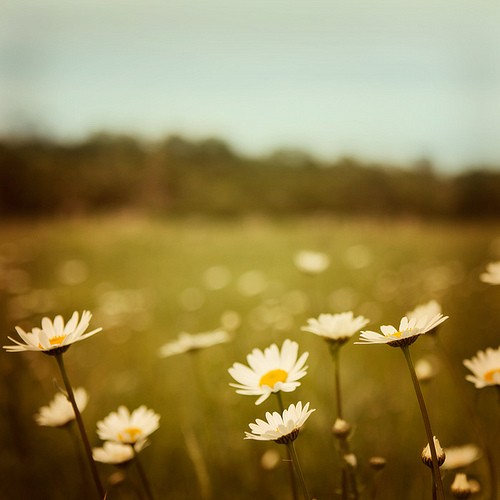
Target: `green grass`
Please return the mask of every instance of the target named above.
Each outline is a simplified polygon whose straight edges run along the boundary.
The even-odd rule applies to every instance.
[[[260,466],[261,455],[270,448],[285,454],[281,446],[242,440],[248,423],[277,408],[272,397],[258,408],[251,397],[239,396],[230,388],[227,370],[235,361],[243,361],[250,350],[292,338],[310,353],[308,374],[297,392],[285,395],[285,405],[301,400],[316,409],[296,444],[311,493],[319,499],[334,498],[333,490],[338,481],[338,463],[330,430],[335,417],[333,401],[333,371],[327,348],[318,337],[300,331],[307,318],[325,312],[352,310],[371,319],[370,327],[397,323],[407,310],[434,297],[450,317],[438,334],[452,361],[458,380],[442,364],[438,377],[423,388],[434,429],[444,447],[477,441],[461,397],[461,386],[488,431],[498,420],[498,404],[494,390],[476,390],[466,380],[462,360],[489,346],[498,347],[500,287],[486,286],[477,278],[487,262],[500,258],[500,225],[462,225],[322,218],[219,220],[200,218],[161,220],[124,216],[88,219],[3,223],[0,227],[0,301],[3,344],[8,344],[7,335],[15,335],[14,326],[37,327],[42,316],[88,309],[93,312],[92,326],[103,326],[105,331],[71,348],[64,358],[74,386],[84,386],[90,393],[90,402],[83,415],[93,446],[99,445],[94,424],[123,403],[131,409],[144,404],[161,414],[161,424],[141,458],[158,497],[172,499],[201,498],[194,468],[186,450],[184,433],[194,427],[208,464],[214,499],[289,499],[286,463],[267,471]],[[430,474],[420,462],[420,452],[427,441],[401,351],[384,346],[361,346],[350,343],[342,349],[342,380],[345,416],[355,427],[351,445],[358,458],[360,481],[367,495],[374,475],[366,464],[370,456],[381,455],[388,459],[378,498],[428,499]],[[37,427],[31,416],[52,398],[60,379],[54,359],[37,353],[10,354],[2,351],[0,365],[2,372],[0,438],[0,496],[4,498],[91,499],[82,486],[72,441],[63,430]],[[237,312],[241,320],[232,342],[200,352],[193,361],[186,355],[159,360],[157,348],[183,331],[194,333],[216,329],[227,311]],[[293,264],[294,253],[305,248],[328,253],[332,264],[324,274],[314,277],[301,274]],[[267,285],[256,295],[243,295],[240,284],[249,271],[259,271]],[[136,480],[133,469],[124,484],[113,487],[108,499],[137,498],[132,486]],[[424,336],[412,348],[414,359],[431,354],[440,357],[432,339]],[[469,469],[483,484],[487,483],[487,466],[483,459]],[[207,284],[207,270],[226,277],[221,289]],[[103,479],[119,480],[114,467],[98,464]],[[445,487],[449,487],[453,475],[445,476]]]

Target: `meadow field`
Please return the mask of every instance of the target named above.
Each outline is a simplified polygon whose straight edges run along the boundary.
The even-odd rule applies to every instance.
[[[140,455],[157,499],[283,500],[291,498],[283,446],[275,443],[243,440],[249,423],[278,408],[273,397],[256,407],[254,397],[236,395],[228,369],[236,361],[244,363],[248,352],[290,339],[299,342],[300,352],[309,352],[308,371],[297,391],[283,394],[285,405],[302,401],[315,409],[295,443],[312,497],[322,500],[339,498],[339,460],[331,430],[335,417],[333,367],[327,346],[319,337],[300,330],[311,316],[350,311],[370,319],[367,329],[376,330],[383,324],[395,324],[412,308],[435,298],[449,318],[434,335],[424,335],[411,347],[414,360],[429,359],[437,375],[422,385],[434,431],[444,448],[478,442],[478,431],[498,450],[499,397],[493,388],[477,389],[467,380],[463,360],[488,347],[498,348],[500,327],[500,288],[482,283],[479,278],[487,263],[500,259],[500,223],[428,223],[415,220],[359,219],[320,217],[211,219],[200,216],[166,219],[126,214],[88,218],[4,221],[0,223],[0,320],[3,345],[9,345],[17,324],[29,332],[43,317],[89,310],[93,314],[91,325],[104,331],[70,348],[64,358],[73,386],[87,388],[90,398],[83,416],[92,446],[100,446],[95,423],[122,404],[132,410],[143,404],[161,415],[160,426]],[[351,448],[356,457],[361,499],[418,500],[430,497],[430,473],[419,457],[427,441],[406,365],[400,350],[384,345],[355,345],[352,340],[342,348],[341,378],[345,417],[352,425]],[[40,353],[2,353],[0,401],[0,499],[80,500],[93,497],[91,480],[71,434],[62,429],[37,426],[32,416],[52,399],[61,382],[55,359]],[[182,332],[199,333],[220,328],[232,333],[232,341],[195,352],[160,359],[159,348]],[[108,490],[108,500],[143,498],[135,469],[98,464],[99,472]],[[300,250],[321,251],[330,258],[330,266],[322,274],[312,275],[299,271],[293,259]],[[466,469],[483,487],[473,498],[490,499],[488,469],[484,456]],[[388,464],[376,473],[367,463],[372,456],[383,456]],[[483,430],[473,427],[468,408],[472,408]],[[444,473],[444,486],[448,492],[455,473]]]

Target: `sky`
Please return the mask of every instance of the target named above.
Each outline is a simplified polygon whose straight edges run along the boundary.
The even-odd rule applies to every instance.
[[[61,140],[79,140],[99,131],[133,134],[154,140],[175,133],[194,139],[219,136],[243,154],[260,155],[281,148],[301,149],[326,160],[350,155],[365,160],[406,164],[429,157],[439,168],[454,170],[481,164],[500,168],[500,3],[496,0],[160,0],[0,0],[0,136],[32,132]]]

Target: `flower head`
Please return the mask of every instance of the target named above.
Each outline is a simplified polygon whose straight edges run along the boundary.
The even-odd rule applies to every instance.
[[[246,357],[249,367],[237,362],[228,370],[230,374],[238,383],[229,385],[236,388],[238,394],[259,396],[255,404],[258,405],[268,398],[271,394],[279,391],[288,392],[294,391],[301,383],[297,381],[306,375],[307,366],[304,365],[309,353],[304,353],[297,359],[299,346],[296,342],[286,339],[280,351],[275,343],[263,351],[255,349]]]
[[[104,442],[102,447],[97,447],[93,448],[92,453],[94,460],[99,462],[118,465],[119,464],[123,464],[128,462],[134,458],[134,450],[131,445],[119,443],[111,441]],[[135,451],[141,451],[144,442],[134,445]]]
[[[146,408],[146,406],[142,405],[131,413],[125,406],[120,406],[117,412],[113,412],[97,423],[97,433],[100,439],[107,441],[112,441],[125,444],[135,444],[143,441],[152,433],[159,428],[159,422],[160,416],[150,409]]]
[[[319,274],[325,271],[329,267],[330,263],[329,257],[325,254],[321,252],[311,251],[307,250],[303,250],[296,253],[294,257],[294,262],[297,268],[301,271],[307,274]]]
[[[42,426],[57,427],[62,427],[75,419],[75,414],[72,406],[65,394],[59,392],[54,397],[52,401],[46,406],[41,407],[38,412],[34,417],[38,425]],[[76,388],[74,391],[74,395],[78,408],[80,412],[84,410],[87,404],[88,399],[88,395],[84,388]]]
[[[422,318],[429,318],[434,317],[442,313],[442,308],[440,304],[435,300],[430,300],[429,302],[416,306],[414,309],[406,313],[406,317],[410,319],[415,318],[419,320]]]
[[[481,456],[480,448],[473,444],[467,444],[465,445],[445,448],[446,458],[442,468],[450,470],[463,468],[468,466],[479,459]]]
[[[196,334],[180,333],[177,340],[166,343],[160,348],[159,353],[160,357],[169,357],[178,354],[200,350],[219,344],[227,342],[231,340],[231,335],[227,332],[223,330],[216,330],[214,331]]]
[[[434,435],[433,439],[434,445],[436,451],[438,466],[441,467],[445,461],[446,455],[440,444],[438,439]],[[423,449],[421,457],[424,464],[431,468],[432,468],[432,456],[430,446],[428,443],[427,446]]]
[[[296,405],[292,404],[281,414],[277,412],[266,412],[266,421],[259,419],[254,423],[250,423],[249,426],[252,432],[245,432],[245,439],[250,439],[268,441],[274,441],[280,444],[286,444],[296,439],[300,430],[314,409],[309,410],[309,403],[306,403],[303,408],[300,400]]]
[[[481,273],[480,280],[486,283],[494,285],[500,285],[500,261],[495,262],[489,263],[486,267],[486,272]]]
[[[370,321],[362,316],[353,317],[353,311],[337,314],[320,314],[318,318],[311,318],[307,320],[308,325],[301,328],[301,330],[315,334],[322,337],[329,342],[342,344]]]
[[[383,343],[393,347],[402,347],[410,345],[417,340],[418,336],[426,333],[445,321],[449,317],[438,314],[431,318],[425,317],[408,319],[406,316],[401,319],[399,328],[389,325],[383,325],[380,327],[381,333],[370,331],[362,331],[360,337],[360,341],[354,343],[359,344],[378,344]]]
[[[474,383],[476,388],[481,388],[493,385],[500,385],[500,347],[496,349],[488,348],[484,351],[478,351],[476,355],[469,360],[464,360],[463,363],[474,375],[467,375],[465,379],[473,383]]]
[[[54,354],[63,352],[68,349],[71,344],[78,342],[87,338],[102,330],[102,328],[98,328],[89,332],[85,333],[92,316],[89,311],[83,311],[79,321],[79,313],[75,311],[69,321],[65,324],[61,315],[57,315],[53,321],[47,317],[42,318],[41,328],[36,327],[30,332],[26,332],[21,328],[16,325],[16,331],[24,342],[24,344],[10,337],[7,338],[17,345],[3,346],[8,352],[35,351],[40,351],[49,354]]]
[[[453,495],[456,498],[464,499],[469,497],[472,493],[472,490],[466,475],[465,473],[457,473],[452,484],[450,488]]]

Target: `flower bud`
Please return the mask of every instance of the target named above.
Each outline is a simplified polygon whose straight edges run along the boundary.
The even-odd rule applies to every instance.
[[[468,498],[471,494],[472,490],[468,481],[467,477],[465,473],[457,473],[453,482],[451,486],[451,492],[455,498],[464,499]]]
[[[446,457],[445,453],[441,447],[438,439],[434,436],[433,438],[434,446],[436,450],[437,459],[439,468],[444,462]],[[422,453],[422,462],[430,468],[432,468],[432,456],[429,443],[423,450]]]
[[[338,418],[337,418],[332,428],[332,431],[335,436],[339,439],[345,439],[350,435],[352,428],[352,427],[349,423],[342,419]]]
[[[378,456],[374,456],[369,459],[369,464],[372,469],[376,471],[382,470],[386,465],[386,459],[383,457]]]

